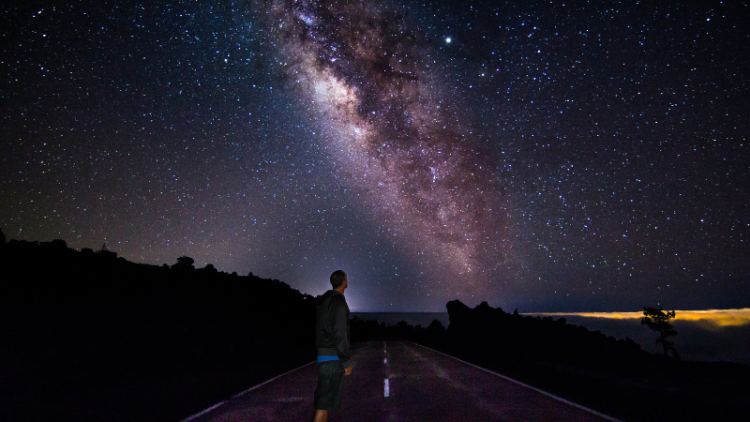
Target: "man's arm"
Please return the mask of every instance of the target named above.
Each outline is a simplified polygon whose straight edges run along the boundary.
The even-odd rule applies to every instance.
[[[342,365],[346,368],[350,368],[350,362],[349,342],[347,334],[347,308],[343,298],[331,298],[336,299],[334,304],[333,315],[333,328],[336,344],[337,354]]]

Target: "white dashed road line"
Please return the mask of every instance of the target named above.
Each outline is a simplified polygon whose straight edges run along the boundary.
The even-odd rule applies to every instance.
[[[385,377],[384,382],[384,397],[389,397],[389,379]],[[388,376],[388,368],[387,357],[385,357],[384,360],[384,365],[386,365],[385,372],[386,372],[386,376]],[[387,355],[386,343],[384,340],[383,344],[384,350],[384,354]]]

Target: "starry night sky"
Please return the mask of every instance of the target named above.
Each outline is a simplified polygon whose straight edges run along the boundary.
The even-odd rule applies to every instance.
[[[748,113],[750,109],[750,7],[734,2],[469,2],[161,1],[82,1],[4,3],[0,17],[0,227],[10,239],[39,240],[65,239],[72,248],[106,246],[129,260],[160,265],[186,255],[224,271],[278,279],[314,296],[328,289],[328,275],[338,268],[349,273],[348,301],[353,311],[442,311],[451,299],[529,312],[582,311],[638,311],[643,305],[683,309],[750,307],[750,155]]]

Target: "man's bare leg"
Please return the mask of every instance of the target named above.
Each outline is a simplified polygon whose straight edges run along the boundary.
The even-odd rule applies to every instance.
[[[328,410],[321,410],[315,409],[314,412],[313,418],[313,422],[327,422],[328,418]]]

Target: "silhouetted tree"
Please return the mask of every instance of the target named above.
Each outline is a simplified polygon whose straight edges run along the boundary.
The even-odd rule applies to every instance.
[[[644,307],[644,317],[641,321],[641,325],[646,325],[651,329],[659,333],[659,338],[656,339],[656,343],[662,345],[665,356],[671,351],[674,358],[679,359],[679,355],[674,346],[674,342],[668,339],[677,335],[677,332],[669,322],[669,320],[675,318],[675,310],[666,312],[661,309],[659,309],[648,307]]]
[[[4,234],[0,228],[0,245],[4,245],[6,242],[6,238]]]
[[[194,269],[194,259],[186,256],[182,256],[182,257],[177,258],[177,263],[171,266],[173,267],[170,268],[179,270],[182,269]]]
[[[442,335],[445,331],[445,329],[440,321],[436,319],[435,318],[427,328],[428,331],[431,332]]]
[[[117,258],[117,253],[109,250],[106,245],[106,243],[104,243],[99,251],[96,251],[97,255],[101,257],[108,259],[112,259]]]
[[[67,244],[65,240],[60,239],[56,239],[52,241],[51,240],[50,245],[55,248],[61,250],[67,249]]]

